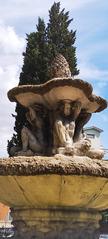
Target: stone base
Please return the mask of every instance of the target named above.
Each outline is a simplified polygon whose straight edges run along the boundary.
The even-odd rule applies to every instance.
[[[101,219],[101,215],[98,212],[94,211],[90,211],[86,212],[82,211],[77,211],[69,209],[64,209],[60,208],[62,209],[13,209],[11,210],[11,214],[13,218],[13,224],[15,228],[15,233],[13,239],[67,239],[99,239],[98,229],[99,227],[99,220]]]
[[[99,211],[107,210],[108,206],[108,162],[106,161],[93,160],[87,157],[82,157],[57,155],[53,157],[34,156],[36,157],[18,157],[0,160],[0,201],[12,208],[11,212],[15,229],[15,233],[13,239],[99,239],[98,229],[101,218]]]

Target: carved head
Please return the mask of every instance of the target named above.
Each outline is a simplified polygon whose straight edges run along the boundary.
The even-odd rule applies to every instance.
[[[82,106],[80,101],[76,100],[78,101],[65,100],[63,100],[58,103],[58,107],[57,109],[62,112],[65,116],[67,116],[71,115],[73,119],[77,119],[76,118],[79,114],[81,110],[81,106]]]
[[[61,113],[65,115],[66,116],[70,115],[71,111],[71,101],[69,100],[62,100],[58,102],[57,106],[56,111]]]
[[[65,102],[64,100],[64,114],[65,116],[69,116],[71,113],[71,101],[66,100]]]
[[[44,118],[46,116],[47,112],[46,108],[41,104],[38,104],[36,103],[34,104],[28,108],[30,109],[31,108],[35,113],[38,117],[40,117]]]
[[[82,105],[80,101],[77,100],[77,101],[72,102],[71,105],[71,110],[72,112],[76,112],[78,115],[80,113]]]

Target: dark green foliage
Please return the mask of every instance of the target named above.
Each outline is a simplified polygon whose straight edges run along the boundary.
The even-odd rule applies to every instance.
[[[60,2],[57,3],[54,3],[49,12],[49,21],[47,29],[47,34],[49,49],[50,59],[52,60],[54,56],[58,53],[61,53],[65,57],[69,64],[72,75],[76,75],[80,72],[77,70],[76,53],[76,49],[73,45],[75,42],[76,36],[75,38],[76,32],[68,29],[69,25],[72,21],[74,19],[69,19],[69,12],[65,12],[65,8],[60,11]]]
[[[77,69],[76,53],[76,49],[74,45],[76,37],[76,32],[68,29],[69,25],[73,19],[69,19],[69,12],[65,12],[65,9],[60,10],[60,2],[54,3],[49,12],[49,22],[46,28],[44,21],[40,18],[38,19],[38,23],[36,27],[36,32],[33,32],[27,35],[27,42],[26,51],[23,53],[24,59],[22,70],[19,81],[19,85],[36,84],[40,84],[45,82],[50,79],[49,69],[50,63],[56,54],[59,53],[63,54],[67,60],[69,64],[72,75],[76,75],[80,72]],[[8,143],[8,152],[10,156],[10,148],[13,146],[21,146],[21,130],[23,126],[27,124],[25,114],[26,110],[21,105],[17,104],[16,108],[15,125],[14,129],[16,133],[12,138]]]
[[[23,53],[24,58],[24,62],[21,74],[20,75],[20,80],[19,85],[30,84],[37,84],[44,83],[47,79],[47,75],[48,61],[47,56],[48,48],[46,38],[46,31],[45,24],[43,20],[39,18],[38,20],[38,24],[36,27],[37,31],[27,35],[27,44],[26,51],[27,52]]]
[[[25,114],[27,110],[18,103],[17,103],[15,111],[16,113],[17,114],[12,116],[15,118],[15,122],[14,131],[17,133],[15,134],[14,132],[12,139],[9,141],[8,139],[8,144],[7,149],[9,156],[12,156],[11,153],[10,149],[14,146],[17,148],[17,147],[21,147],[21,132],[22,126],[27,125],[27,123],[26,119]]]

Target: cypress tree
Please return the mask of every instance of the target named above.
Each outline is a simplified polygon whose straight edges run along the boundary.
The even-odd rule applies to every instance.
[[[52,60],[54,56],[58,53],[61,53],[65,57],[69,64],[71,72],[73,76],[78,74],[79,72],[77,69],[76,50],[75,46],[74,45],[76,38],[76,31],[71,30],[70,32],[68,28],[73,19],[69,19],[69,12],[65,12],[65,8],[60,11],[60,2],[56,3],[54,3],[49,12],[49,21],[47,29],[47,37],[48,39],[50,59]]]
[[[45,24],[44,21],[40,18],[39,17],[38,22],[36,29],[38,31],[29,34],[28,36],[27,34],[27,43],[26,50],[23,54],[24,58],[24,63],[22,68],[22,72],[20,74],[19,85],[36,84],[44,83],[45,82],[47,78],[47,74],[48,70],[47,71],[48,66],[47,57],[46,58],[47,52],[46,32]],[[23,125],[27,126],[27,121],[25,115],[26,111],[27,110],[23,107],[18,103],[17,103],[15,111],[16,113],[17,114],[12,116],[15,118],[15,123],[14,130],[17,134],[14,133],[11,140],[9,141],[8,142],[7,150],[9,154],[9,156],[11,156],[11,152],[10,150],[13,146],[17,147],[21,147],[21,132]]]
[[[27,52],[23,53],[24,58],[24,62],[21,74],[20,75],[20,80],[19,85],[32,84],[37,84],[44,83],[47,79],[47,69],[48,65],[47,60],[47,47],[46,34],[46,30],[44,21],[40,18],[38,20],[38,24],[36,27],[36,29],[37,31],[27,35],[27,44],[26,51]]]
[[[76,49],[74,45],[76,38],[76,31],[70,30],[69,32],[69,26],[73,19],[69,19],[69,12],[65,12],[65,9],[60,10],[60,2],[56,3],[54,3],[49,12],[49,21],[46,28],[44,21],[40,18],[38,19],[38,23],[36,27],[36,32],[33,32],[27,35],[27,42],[26,51],[23,53],[24,59],[22,70],[19,81],[19,85],[36,84],[40,84],[45,82],[50,79],[49,70],[48,65],[49,67],[50,63],[57,54],[57,53],[61,53],[65,57],[69,64],[71,72],[73,76],[78,74],[80,72],[77,70]],[[7,147],[9,155],[11,155],[10,150],[11,146],[21,146],[21,130],[24,125],[27,125],[27,123],[25,115],[26,109],[17,103],[16,108],[16,115],[12,115],[15,117],[15,125],[14,129],[16,133],[14,133],[12,139],[8,143],[8,147]]]

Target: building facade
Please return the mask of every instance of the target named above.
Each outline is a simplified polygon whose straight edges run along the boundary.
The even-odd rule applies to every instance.
[[[93,126],[89,127],[84,128],[84,133],[85,133],[87,138],[91,140],[92,147],[98,149],[104,149],[103,145],[101,144],[101,140],[100,135],[103,131],[103,130],[97,127]]]

